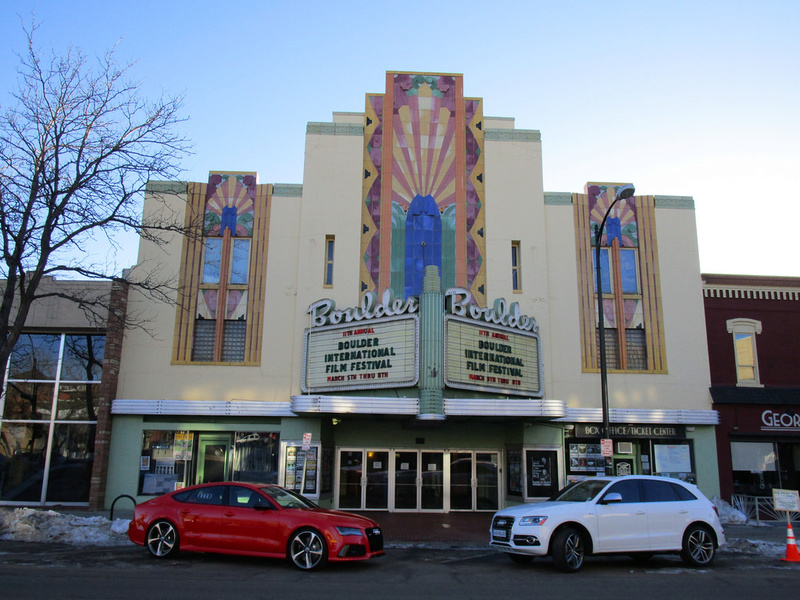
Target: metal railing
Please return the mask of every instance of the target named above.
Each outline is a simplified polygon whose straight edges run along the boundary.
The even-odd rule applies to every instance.
[[[759,526],[762,520],[779,521],[783,521],[787,519],[786,511],[776,511],[774,508],[773,498],[768,496],[759,496],[739,495],[733,494],[731,500],[732,506],[744,514],[748,520],[755,520]],[[800,512],[789,512],[789,519],[792,521],[800,520]]]

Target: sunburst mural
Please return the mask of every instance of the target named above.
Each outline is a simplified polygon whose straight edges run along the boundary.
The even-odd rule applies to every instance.
[[[622,247],[638,247],[638,234],[635,205],[633,201],[620,200],[614,207],[608,217],[601,242],[601,246],[610,246],[613,239],[617,239]],[[588,187],[592,243],[593,247],[597,245],[596,232],[599,227],[606,212],[616,197],[616,191],[619,186],[609,185],[590,185]]]
[[[209,179],[205,214],[204,235],[209,236],[222,236],[227,228],[231,231],[231,235],[241,237],[251,237],[253,230],[253,220],[256,178],[251,175],[240,175],[212,174]]]
[[[444,288],[459,285],[470,288],[480,304],[485,301],[483,194],[483,136],[481,100],[463,98],[463,84],[461,75],[387,73],[387,94],[367,96],[365,119],[364,181],[363,190],[361,291],[382,291],[390,287],[397,296],[419,295],[425,265],[439,266]]]

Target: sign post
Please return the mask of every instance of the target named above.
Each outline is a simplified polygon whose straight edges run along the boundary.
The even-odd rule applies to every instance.
[[[791,490],[773,489],[773,497],[774,507],[776,511],[785,511],[787,519],[787,540],[786,557],[781,560],[792,562],[800,562],[800,554],[797,547],[792,528],[791,523],[790,513],[800,511],[800,495],[797,490]]]
[[[608,438],[602,438],[601,441],[601,454],[604,459],[605,465],[605,475],[613,475],[612,456],[613,458],[613,440]]]

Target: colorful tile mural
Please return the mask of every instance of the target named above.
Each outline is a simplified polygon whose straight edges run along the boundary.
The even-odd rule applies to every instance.
[[[483,120],[481,99],[464,99],[462,75],[393,73],[387,73],[386,94],[367,96],[365,113],[361,291],[382,291],[389,288],[399,297],[418,295],[421,290],[424,268],[430,264],[439,267],[444,287],[460,286],[469,288],[479,304],[485,304],[485,272],[483,267],[485,248],[483,202]]]

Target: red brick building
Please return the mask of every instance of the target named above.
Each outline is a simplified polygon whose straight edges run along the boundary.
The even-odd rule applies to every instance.
[[[721,493],[724,498],[772,497],[772,488],[797,490],[800,483],[800,278],[718,275],[702,275],[713,404],[720,416],[717,436]]]

